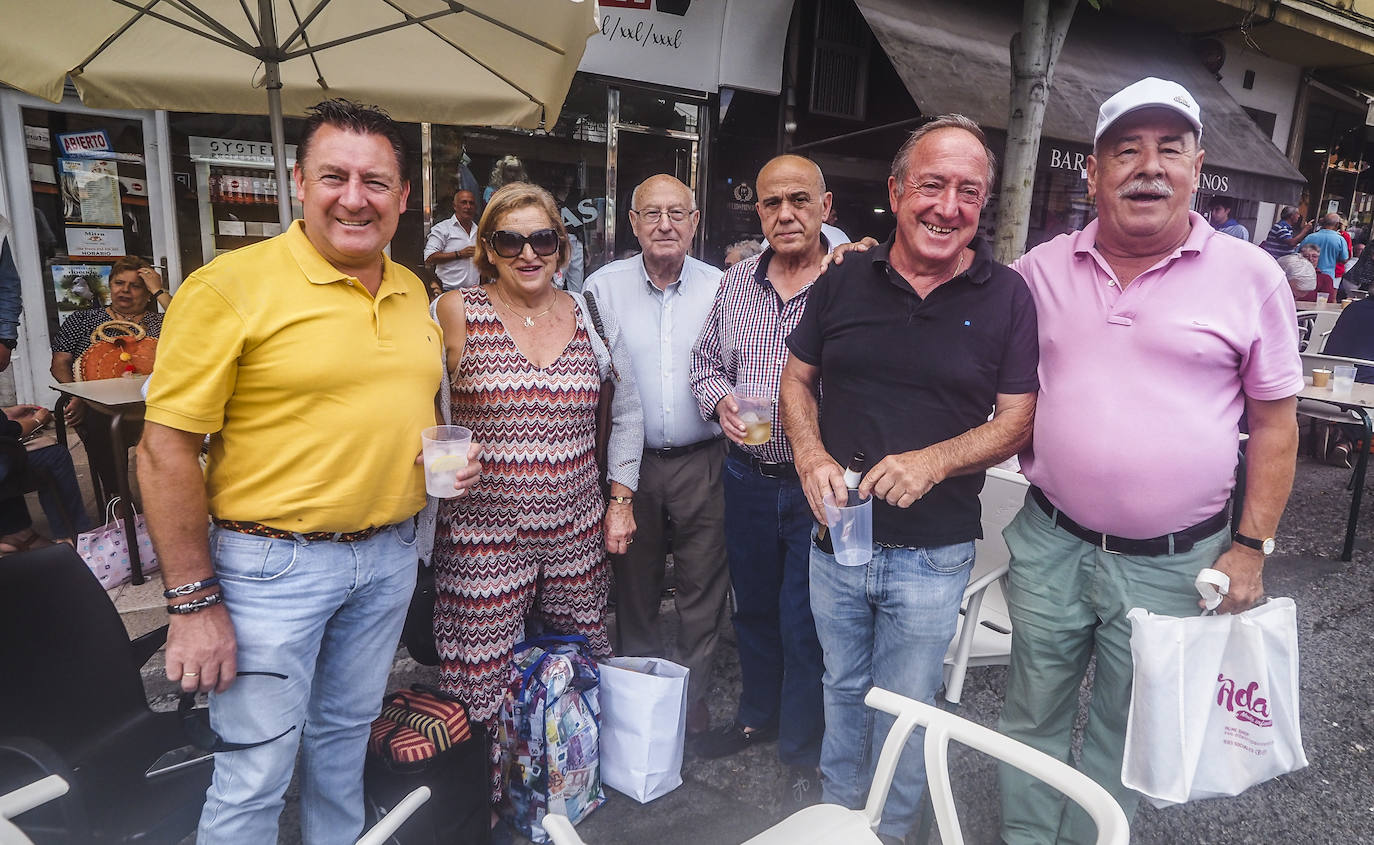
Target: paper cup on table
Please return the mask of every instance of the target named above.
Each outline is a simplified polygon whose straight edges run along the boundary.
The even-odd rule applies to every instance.
[[[1333,395],[1349,395],[1352,391],[1356,373],[1356,367],[1352,365],[1340,365],[1333,368],[1331,380],[1332,391]]]
[[[772,414],[773,392],[764,386],[755,384],[739,384],[734,387],[732,394],[739,409],[739,415],[746,428],[746,433],[742,442],[749,445],[760,445],[770,441],[772,434]]]
[[[860,498],[856,491],[850,490],[848,500],[843,507],[837,504],[832,493],[826,493],[823,498],[823,508],[827,524],[832,540],[834,555],[839,563],[846,566],[857,566],[865,564],[872,559],[872,498]]]
[[[1331,369],[1319,368],[1312,369],[1312,383],[1313,387],[1327,387],[1332,373]]]
[[[422,450],[427,494],[439,498],[452,498],[458,494],[455,488],[457,473],[468,464],[467,456],[472,434],[470,430],[462,426],[441,425],[423,429],[422,434]]]

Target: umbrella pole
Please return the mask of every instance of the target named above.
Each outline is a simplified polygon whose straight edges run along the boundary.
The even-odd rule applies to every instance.
[[[292,184],[287,168],[281,95],[282,86],[279,61],[280,48],[277,39],[273,0],[258,0],[261,45],[263,52],[269,108],[269,116],[275,173],[276,171],[279,219],[283,232],[289,228],[293,217],[291,204]]]
[[[277,62],[268,62],[267,67],[267,84],[269,107],[269,116],[274,163],[276,173],[279,219],[284,232],[289,227],[293,218],[291,201],[293,184],[288,171],[281,99],[281,82]]]

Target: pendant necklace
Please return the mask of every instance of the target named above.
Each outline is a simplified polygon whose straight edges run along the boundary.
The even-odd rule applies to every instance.
[[[497,287],[493,286],[493,289],[504,306],[516,316],[521,318],[525,327],[531,328],[535,327],[535,320],[549,313],[557,303],[557,296],[556,292],[550,305],[542,311],[531,316],[522,314],[518,311],[506,300]]]

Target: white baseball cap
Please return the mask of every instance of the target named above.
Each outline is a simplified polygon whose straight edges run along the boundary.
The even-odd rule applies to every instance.
[[[1196,131],[1199,143],[1203,132],[1199,105],[1189,92],[1176,82],[1148,76],[1128,86],[1111,97],[1101,105],[1095,132],[1094,143],[1098,142],[1112,124],[1127,114],[1143,108],[1166,108],[1176,112],[1187,120]]]

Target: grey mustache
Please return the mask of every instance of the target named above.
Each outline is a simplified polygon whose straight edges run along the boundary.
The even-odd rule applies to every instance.
[[[1165,197],[1170,197],[1174,196],[1174,191],[1168,183],[1161,179],[1136,179],[1121,188],[1117,192],[1117,197],[1124,198],[1131,195],[1144,193],[1155,194]]]

